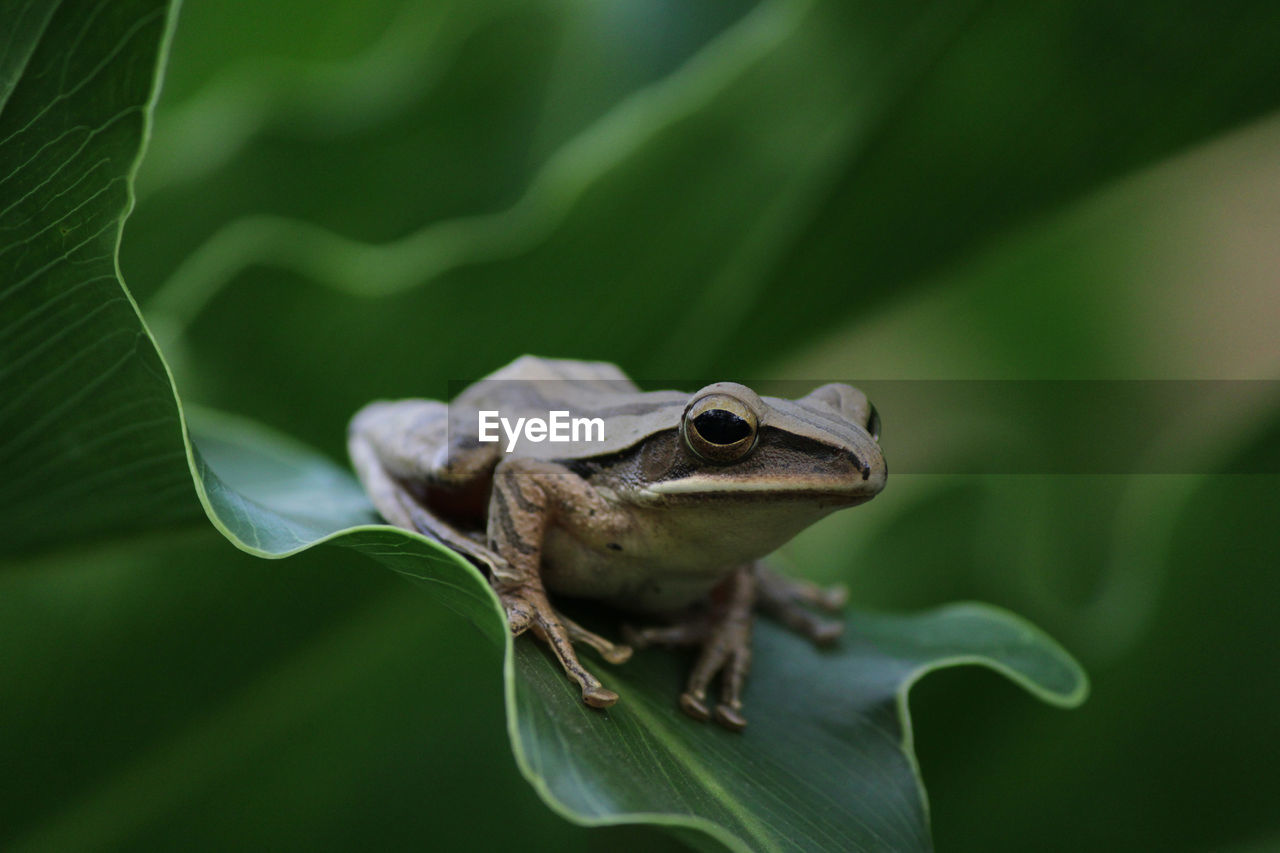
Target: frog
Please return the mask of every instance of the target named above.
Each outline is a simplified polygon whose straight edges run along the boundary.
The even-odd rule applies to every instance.
[[[765,565],[764,559],[808,526],[831,513],[867,502],[881,492],[887,480],[878,413],[865,394],[849,384],[827,383],[794,400],[762,396],[744,384],[722,380],[693,391],[644,391],[613,363],[524,356],[460,391],[451,404],[427,399],[378,400],[360,408],[348,425],[348,448],[353,466],[373,505],[388,523],[427,537],[458,553],[483,572],[503,608],[511,635],[531,634],[545,643],[588,707],[609,709],[620,697],[582,664],[577,650],[588,646],[610,665],[624,664],[637,648],[693,646],[696,655],[677,705],[690,717],[739,732],[747,725],[742,696],[752,660],[752,634],[757,610],[821,647],[833,645],[843,632],[847,589],[794,578]],[[551,597],[600,601],[628,613],[619,643],[586,628],[557,609]],[[556,414],[568,412],[587,426],[555,438]],[[510,430],[512,424],[526,424],[523,434]]]

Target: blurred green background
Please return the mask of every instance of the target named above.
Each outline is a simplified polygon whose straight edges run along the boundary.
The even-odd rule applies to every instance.
[[[184,2],[120,263],[186,399],[251,416],[342,460],[345,420],[375,396],[445,396],[451,380],[480,376],[522,353],[613,360],[639,379],[1225,379],[1277,379],[1280,263],[1280,14],[1269,4],[936,3],[498,2]],[[411,846],[648,849],[676,844],[654,830],[574,828],[547,810],[517,772],[506,741],[498,660],[469,625],[393,575],[336,548],[269,563],[242,554],[201,521],[154,536],[12,562],[0,576],[0,835],[52,849],[332,849]],[[930,676],[913,693],[918,748],[940,850],[1280,850],[1280,645],[1273,626],[1280,597],[1280,485],[1274,475],[961,476],[897,474],[882,498],[809,531],[788,553],[811,576],[848,579],[860,607],[905,610],[968,597],[1006,606],[1037,622],[1077,655],[1093,677],[1092,699],[1071,714],[1043,707],[994,675],[963,668]],[[1257,471],[1276,454],[1280,416],[1272,385],[1259,384],[1251,406],[1203,412],[1196,399],[1156,442],[1184,442],[1225,471]],[[930,449],[941,471],[992,450],[967,424],[936,423]],[[895,412],[882,411],[891,466]]]

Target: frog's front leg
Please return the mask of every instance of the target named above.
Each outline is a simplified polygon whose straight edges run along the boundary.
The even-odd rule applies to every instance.
[[[544,534],[558,513],[579,517],[592,516],[604,524],[615,511],[584,481],[562,467],[538,461],[518,458],[501,462],[495,470],[487,527],[488,547],[503,558],[504,564],[493,568],[492,583],[506,609],[513,634],[528,629],[549,645],[567,674],[581,686],[583,702],[594,707],[608,707],[618,700],[617,694],[603,687],[599,680],[581,666],[573,646],[575,640],[596,648],[609,663],[622,663],[631,656],[631,648],[612,643],[558,614],[549,602],[540,572]]]
[[[829,611],[841,611],[848,597],[844,587],[820,587],[809,582],[785,577],[758,563],[739,568],[715,590],[710,610],[691,613],[682,621],[669,625],[638,630],[626,629],[626,638],[635,647],[654,645],[701,646],[701,650],[680,700],[681,709],[696,719],[707,720],[713,716],[718,724],[733,730],[741,730],[747,723],[742,714],[741,693],[751,660],[752,611],[757,607],[818,645],[828,645],[838,639],[843,630],[843,623],[818,617],[805,609],[804,604]],[[720,673],[720,698],[713,715],[706,703],[708,687],[716,673]]]
[[[652,644],[671,645],[701,645],[701,650],[688,679],[685,692],[680,695],[680,707],[690,716],[703,721],[713,718],[723,727],[740,731],[747,723],[741,713],[743,684],[750,667],[753,612],[757,595],[757,579],[753,565],[748,564],[737,569],[713,591],[710,611],[692,614],[687,620],[667,626],[627,631],[627,640],[639,648]],[[720,698],[713,715],[706,702],[710,681],[720,673]]]

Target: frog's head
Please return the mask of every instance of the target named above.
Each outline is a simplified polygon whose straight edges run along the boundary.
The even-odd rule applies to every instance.
[[[679,422],[653,431],[615,475],[611,486],[620,499],[659,512],[663,534],[680,545],[671,550],[690,560],[741,562],[767,555],[808,525],[836,510],[867,502],[884,488],[887,470],[878,442],[879,418],[863,393],[845,384],[828,384],[795,401],[761,396],[737,383],[715,383],[693,394],[679,412]]]
[[[849,385],[827,384],[796,401],[761,397],[744,385],[724,381],[707,386],[691,396],[680,417],[679,428],[645,449],[642,462],[646,491],[660,502],[805,503],[827,510],[863,503],[881,492],[888,472],[878,441],[879,417],[865,395]]]

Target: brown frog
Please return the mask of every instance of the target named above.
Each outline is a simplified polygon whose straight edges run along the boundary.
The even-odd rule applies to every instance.
[[[689,643],[701,649],[679,704],[688,715],[736,730],[745,726],[740,695],[749,666],[753,612],[758,607],[818,644],[835,641],[843,624],[817,617],[806,606],[839,611],[845,600],[843,588],[824,589],[774,573],[757,562],[804,528],[833,511],[868,501],[883,489],[888,471],[878,443],[879,418],[863,393],[846,384],[826,384],[796,401],[760,396],[742,384],[719,382],[694,393],[641,391],[613,364],[524,357],[464,390],[451,405],[429,400],[374,402],[357,413],[349,426],[349,449],[356,469],[375,506],[390,523],[435,538],[483,567],[505,608],[513,635],[529,631],[548,644],[588,705],[607,708],[619,698],[580,664],[574,643],[589,645],[610,663],[623,663],[637,646]],[[611,642],[558,613],[547,594],[596,599],[666,620],[661,626],[625,631],[628,645]],[[706,693],[719,673],[719,701],[710,707]]]

